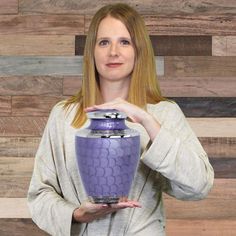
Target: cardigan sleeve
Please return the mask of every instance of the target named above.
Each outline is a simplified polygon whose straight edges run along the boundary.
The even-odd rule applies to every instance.
[[[207,155],[196,136],[189,125],[184,115],[178,105],[174,103],[168,102],[168,110],[161,124],[161,129],[153,141],[146,150],[142,156],[142,160],[147,166],[163,175],[165,180],[163,191],[167,192],[170,195],[179,199],[192,200],[197,200],[206,197],[213,185],[214,175],[213,169],[208,159]],[[154,111],[153,115],[158,117],[157,111]]]
[[[33,221],[42,229],[51,235],[63,236],[67,236],[71,234],[72,216],[74,210],[77,206],[65,200],[61,191],[56,169],[55,164],[55,158],[58,146],[60,146],[59,140],[60,134],[57,123],[55,120],[57,113],[55,109],[52,111],[47,124],[44,131],[35,159],[35,163],[32,177],[28,193],[28,204],[32,217]],[[54,135],[55,131],[58,135]]]

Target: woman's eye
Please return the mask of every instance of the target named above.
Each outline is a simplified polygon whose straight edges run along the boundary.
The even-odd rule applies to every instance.
[[[130,45],[130,41],[126,40],[121,40],[121,44],[124,45]]]
[[[109,41],[107,40],[102,40],[99,42],[99,46],[105,46],[109,44]]]

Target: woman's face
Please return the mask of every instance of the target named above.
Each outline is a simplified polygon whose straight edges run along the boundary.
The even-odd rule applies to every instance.
[[[108,16],[100,22],[98,29],[96,41],[94,52],[95,63],[99,76],[100,82],[101,80],[108,81],[116,81],[128,79],[133,70],[134,66],[135,56],[134,46],[131,40],[130,35],[125,25],[119,20],[109,16]]]

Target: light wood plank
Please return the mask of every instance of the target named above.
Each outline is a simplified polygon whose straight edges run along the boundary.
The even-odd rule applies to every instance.
[[[75,40],[74,36],[70,35],[45,35],[47,36],[41,35],[0,35],[0,55],[20,55],[53,56],[73,56],[74,54]]]
[[[60,96],[13,96],[12,99],[12,112],[13,116],[48,116],[50,112],[54,105],[60,101],[61,101],[67,98],[66,97]]]
[[[221,236],[234,236],[236,233],[236,219],[231,219],[233,220],[228,219],[212,220],[203,219],[197,220],[182,220],[168,219],[167,222],[166,228],[166,232],[168,236]]]
[[[17,14],[18,12],[18,0],[1,0],[0,3],[0,14]]]
[[[151,1],[153,0],[147,0],[145,1],[139,0],[128,1],[128,4],[137,9],[140,13],[157,14],[191,14],[195,13],[199,14],[203,13],[208,14],[223,14],[221,13],[233,14],[236,12],[236,8],[233,0],[228,0],[223,2],[219,0],[209,0],[205,1],[201,0],[198,1],[190,0],[186,3],[185,1],[177,0],[167,0],[164,2],[161,0]],[[19,0],[19,6],[20,12],[25,13],[52,13],[50,14],[58,13],[81,14],[85,13],[86,14],[90,13],[93,14],[101,7],[108,3],[123,2],[118,0],[108,1],[100,0],[102,1],[90,1],[82,0],[78,1],[68,0],[57,0],[57,2],[51,1],[23,0]]]
[[[165,76],[189,77],[193,76],[200,77],[235,77],[236,73],[236,57],[218,57],[198,56],[194,57],[190,56],[182,56],[177,57],[173,56],[174,57],[165,57]]]
[[[62,93],[62,83],[63,77],[61,76],[14,76],[10,77],[0,77],[0,94],[13,96],[14,95],[61,95]]]
[[[55,14],[49,15],[45,14],[41,15],[34,15],[0,15],[0,35],[14,35],[18,34],[31,35],[69,35],[84,34],[84,15],[62,15],[64,14],[56,15]]]
[[[212,41],[212,55],[215,56],[235,56],[236,54],[236,36],[213,36]]]
[[[33,157],[35,156],[41,137],[1,137],[0,135],[0,158],[3,157],[29,157],[27,158]]]
[[[11,113],[11,97],[9,96],[0,96],[0,116],[9,116]]]
[[[194,76],[188,77],[168,77],[162,76],[164,77],[158,77],[160,86],[163,96],[170,97],[236,97],[236,89],[235,91],[236,83],[236,77],[224,77],[226,76],[218,77],[192,77]]]

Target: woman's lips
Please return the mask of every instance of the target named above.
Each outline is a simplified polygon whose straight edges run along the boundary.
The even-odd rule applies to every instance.
[[[109,63],[105,65],[108,67],[113,68],[114,68],[118,67],[122,65],[122,63]]]

